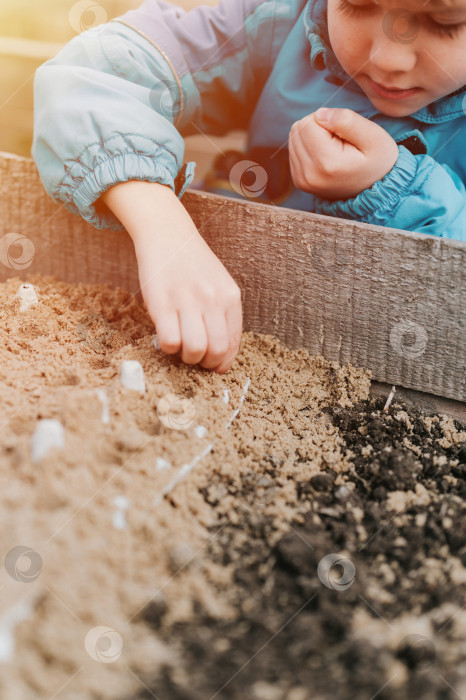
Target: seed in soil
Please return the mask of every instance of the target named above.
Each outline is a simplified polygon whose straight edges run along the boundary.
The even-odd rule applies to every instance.
[[[144,394],[146,390],[145,383],[144,371],[139,361],[135,360],[124,360],[121,366],[120,375],[120,380],[124,387]]]
[[[20,300],[20,304],[19,311],[22,312],[26,311],[33,306],[36,306],[38,303],[38,299],[36,291],[33,285],[26,283],[22,283],[18,289],[15,296]]]
[[[31,439],[31,457],[34,462],[39,462],[42,458],[46,456],[50,449],[55,447],[62,449],[65,444],[65,440],[64,429],[61,423],[55,419],[41,419],[38,423]]]
[[[126,520],[126,511],[129,506],[129,500],[124,496],[120,495],[115,497],[113,502],[117,509],[113,515],[113,526],[117,529],[126,529],[127,525]]]

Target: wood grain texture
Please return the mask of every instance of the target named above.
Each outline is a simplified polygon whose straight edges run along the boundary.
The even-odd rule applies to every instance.
[[[244,330],[274,334],[291,349],[304,346],[313,354],[371,369],[374,380],[466,402],[465,362],[466,334],[466,243],[370,225],[188,190],[182,200],[201,234],[241,287],[243,298]],[[8,260],[0,265],[0,279],[39,272],[54,275],[70,282],[103,282],[124,287],[137,294],[139,290],[135,255],[130,237],[124,232],[99,231],[55,202],[45,192],[33,160],[3,153],[0,157],[0,238],[11,231],[30,237],[35,247],[35,258],[25,271],[16,270]]]

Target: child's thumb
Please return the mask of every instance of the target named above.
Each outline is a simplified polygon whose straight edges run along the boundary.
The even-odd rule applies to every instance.
[[[373,127],[378,131],[378,126],[358,113],[346,108],[319,108],[314,114],[317,123],[344,140],[350,143],[363,152],[366,151],[371,141],[371,136],[377,136],[373,132]]]

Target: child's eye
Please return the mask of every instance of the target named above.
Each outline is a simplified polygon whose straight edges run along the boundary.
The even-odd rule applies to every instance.
[[[428,17],[424,17],[427,29],[431,32],[442,36],[446,35],[450,38],[454,38],[466,25],[465,23],[453,24],[441,24]],[[373,4],[359,5],[355,5],[345,0],[339,0],[337,9],[350,16],[359,16],[367,13],[376,8]]]
[[[346,0],[339,0],[338,4],[337,9],[351,16],[358,16],[362,14],[367,12],[375,6],[370,4],[364,5],[355,5],[350,3]]]
[[[464,23],[454,24],[443,24],[436,22],[430,18],[426,18],[429,31],[441,35],[447,35],[451,38],[455,37],[465,25]]]

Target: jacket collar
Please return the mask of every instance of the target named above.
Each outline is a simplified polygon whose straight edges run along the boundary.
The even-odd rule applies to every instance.
[[[343,69],[331,47],[327,24],[327,0],[309,0],[304,10],[304,19],[305,31],[311,47],[310,62],[315,69],[321,71],[326,69],[336,78],[343,83],[351,83],[351,87],[363,92],[361,88],[350,77]],[[438,123],[460,117],[464,118],[466,111],[466,86],[463,87],[413,113],[411,117],[425,123]]]

